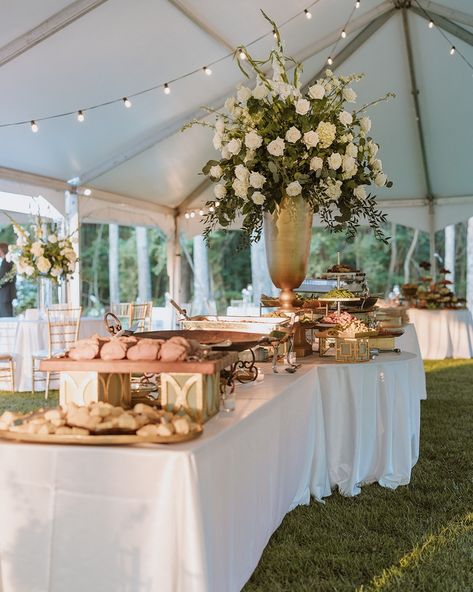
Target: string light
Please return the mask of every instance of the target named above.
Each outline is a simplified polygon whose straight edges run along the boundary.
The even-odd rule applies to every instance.
[[[217,207],[221,204],[220,203],[219,201],[215,201],[215,207]]]
[[[185,216],[184,214],[185,219],[189,219],[190,217],[190,216],[189,212],[185,212]]]
[[[203,216],[205,212],[203,211],[205,210],[200,209],[199,211],[199,215],[202,216]]]
[[[304,12],[305,15],[308,20],[312,19],[312,13],[307,9],[305,9]]]
[[[84,192],[84,195],[88,197],[89,196],[92,194],[92,190],[89,188],[85,188],[83,194]]]
[[[212,70],[207,66],[204,66],[203,69],[204,73],[208,76],[210,76],[212,74]]]
[[[428,24],[429,29],[431,29],[434,27],[434,23],[433,20],[430,20]]]
[[[195,212],[193,211],[191,211],[190,216],[192,218],[196,217],[195,216]]]
[[[452,46],[450,50],[450,55],[454,56],[452,55],[454,55],[456,50],[455,46]]]
[[[85,118],[84,114],[82,110],[79,110],[77,114],[77,118],[78,122],[84,122]]]
[[[246,56],[245,52],[241,49],[240,48],[239,54],[239,58],[244,61],[245,59],[246,61]]]
[[[126,108],[131,108],[132,104],[132,102],[126,97],[124,97],[123,100],[123,102]]]
[[[164,88],[164,92],[167,96],[168,95],[171,93],[171,88],[170,88],[168,83],[165,83]]]
[[[273,36],[276,40],[277,38],[277,34],[276,30],[273,29]]]
[[[355,8],[359,8],[360,6],[360,0],[357,0],[355,3]]]
[[[214,206],[210,206],[209,208],[209,212],[212,213],[216,210],[215,209]]]
[[[347,34],[344,28],[341,33],[341,38],[345,39],[347,36]]]
[[[31,127],[31,131],[34,133],[37,133],[39,130],[39,128],[37,124],[33,119],[30,123]]]
[[[327,60],[328,65],[332,65],[333,64],[333,60],[331,56],[329,56]]]

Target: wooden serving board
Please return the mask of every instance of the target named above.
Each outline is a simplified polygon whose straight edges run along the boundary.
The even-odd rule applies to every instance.
[[[77,361],[66,358],[51,358],[40,361],[40,370],[52,372],[92,372],[112,374],[147,373],[186,373],[213,374],[225,368],[238,360],[238,353],[230,351],[220,358],[200,361],[162,362],[157,360],[147,361],[133,361],[125,359],[121,360],[108,361],[100,359]]]
[[[4,430],[0,430],[0,439],[29,443],[67,445],[71,445],[108,446],[141,444],[145,443],[160,444],[174,444],[192,440],[202,435],[204,429],[199,425],[199,429],[188,434],[174,434],[168,437],[158,436],[152,438],[140,436],[135,434],[103,435],[66,435],[44,434],[31,434]]]

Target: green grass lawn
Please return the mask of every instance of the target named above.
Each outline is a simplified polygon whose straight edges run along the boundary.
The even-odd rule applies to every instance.
[[[373,485],[364,488],[357,498],[344,498],[335,492],[323,505],[316,502],[297,508],[286,516],[281,526],[272,537],[255,572],[243,591],[346,592],[396,591],[403,592],[468,592],[473,590],[473,361],[426,362],[428,399],[422,403],[421,449],[419,462],[414,469],[411,485],[392,491]],[[0,396],[0,409],[27,409],[56,404],[56,392],[46,403],[41,394],[34,397],[28,394],[12,395],[3,392]]]

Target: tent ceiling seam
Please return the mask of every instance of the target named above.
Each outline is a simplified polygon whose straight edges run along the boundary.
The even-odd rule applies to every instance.
[[[471,46],[473,46],[473,33],[467,30],[443,16],[431,10],[429,14],[435,24]],[[428,21],[427,15],[423,11],[416,7],[411,7],[414,13]]]
[[[51,16],[35,27],[0,48],[0,67],[6,64],[66,27],[107,1],[108,0],[76,0]]]

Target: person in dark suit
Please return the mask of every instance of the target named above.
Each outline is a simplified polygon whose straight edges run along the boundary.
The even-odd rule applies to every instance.
[[[6,260],[6,256],[8,252],[8,245],[5,243],[0,243],[0,261],[1,259],[0,270],[0,317],[13,317],[13,309],[12,302],[16,297],[16,293],[15,276],[8,281],[4,282],[1,281],[7,274],[9,274],[14,264]]]

